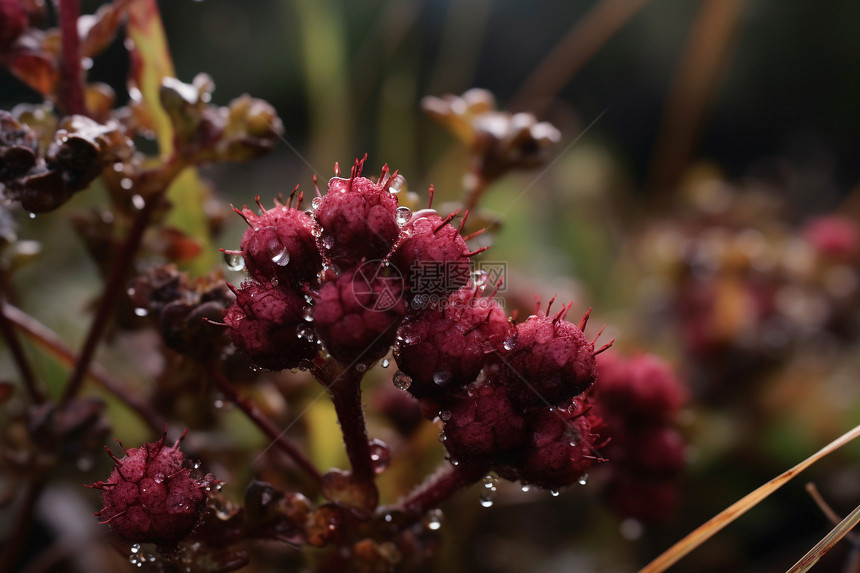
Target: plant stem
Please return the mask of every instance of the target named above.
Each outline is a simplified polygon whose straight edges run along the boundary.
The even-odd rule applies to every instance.
[[[473,211],[476,207],[486,187],[487,182],[485,177],[483,176],[481,166],[483,161],[479,158],[475,157],[472,162],[470,173],[471,176],[469,185],[465,190],[465,211]]]
[[[25,388],[33,404],[43,404],[46,400],[46,396],[42,388],[40,387],[15,330],[10,323],[4,312],[0,312],[0,331],[7,342],[14,361],[20,373]],[[0,311],[5,307],[5,303],[0,296]]]
[[[84,84],[82,72],[80,49],[80,39],[78,31],[78,21],[80,10],[78,0],[59,0],[59,15],[62,43],[62,52],[60,94],[61,101],[67,114],[87,115],[87,111],[84,96]]]
[[[418,520],[429,510],[439,505],[461,489],[476,482],[487,473],[487,468],[476,466],[463,467],[463,465],[453,466],[447,463],[431,475],[420,485],[399,502],[400,509],[413,520]]]
[[[30,339],[69,366],[73,367],[79,360],[72,351],[60,338],[57,334],[31,316],[11,304],[4,304],[0,310],[0,318],[11,323],[24,332]],[[165,423],[161,416],[145,401],[138,398],[128,392],[123,382],[111,377],[98,363],[92,362],[86,374],[91,377],[106,390],[116,396],[138,415],[157,436],[162,433]]]
[[[362,405],[360,384],[362,376],[354,367],[349,367],[340,373],[331,383],[327,384],[342,432],[347,454],[352,468],[353,475],[360,480],[369,483],[373,482],[375,474],[371,457],[371,452],[367,434],[364,414]]]
[[[225,377],[220,371],[214,367],[210,369],[211,375],[218,386],[228,399],[243,411],[258,427],[265,434],[300,467],[318,483],[322,481],[322,476],[316,468],[297,446],[292,443],[274,423],[262,414],[253,402],[240,396],[237,390]]]
[[[6,549],[0,556],[0,573],[10,573],[17,570],[16,566],[19,559],[21,550],[27,546],[26,542],[31,530],[33,511],[44,486],[44,481],[36,480],[26,485],[22,503],[16,519],[15,525],[11,528],[12,534],[5,544]]]
[[[75,366],[60,402],[61,406],[67,404],[79,391],[102,335],[109,323],[118,298],[124,289],[129,272],[133,265],[136,254],[140,246],[145,232],[160,202],[170,183],[186,165],[171,158],[161,168],[140,179],[138,193],[146,200],[143,208],[138,212],[126,239],[117,255],[94,318]]]

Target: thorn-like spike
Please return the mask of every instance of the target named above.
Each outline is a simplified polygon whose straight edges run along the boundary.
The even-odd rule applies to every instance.
[[[434,185],[430,183],[429,190],[429,199],[427,208],[430,209],[432,206],[433,201],[434,197]]]
[[[215,321],[207,317],[202,317],[201,320],[209,324],[216,326],[222,327],[226,327],[228,326],[225,322]]]
[[[465,253],[466,258],[467,257],[471,257],[487,250],[491,247],[489,245],[477,249],[473,251]]]
[[[300,185],[298,183],[293,189],[290,194],[288,199],[287,206],[290,207],[295,196],[299,189]]]
[[[483,228],[463,237],[464,241],[468,241],[486,232],[486,228]]]
[[[571,302],[563,308],[563,312],[561,316],[562,320],[566,319],[567,316],[569,312],[572,308],[574,303],[572,302]]]
[[[235,250],[220,248],[219,251],[225,254],[232,255],[243,255],[243,252],[240,250]]]
[[[591,355],[596,356],[607,350],[614,344],[615,340],[616,339],[612,339],[610,342],[604,345],[599,349],[595,351],[595,352]]]
[[[580,330],[583,331],[585,330],[588,321],[593,308],[589,307],[585,314],[582,317],[577,325]]]
[[[340,167],[338,162],[336,161],[334,165],[334,172],[336,177],[340,177],[341,173]]]
[[[105,446],[105,449],[109,456],[115,463],[116,467],[121,467],[123,463],[122,461],[115,456],[108,446]]]
[[[316,173],[314,173],[313,176],[313,182],[315,191],[317,196],[321,198],[322,195],[319,189],[318,182],[318,177]]]
[[[177,448],[181,441],[186,437],[188,429],[186,428],[185,428],[182,434],[176,441],[174,444],[173,449]],[[167,428],[165,427],[164,435],[164,439],[166,439],[167,433]]]
[[[459,209],[457,209],[444,218],[438,226],[434,229],[433,234],[435,234],[451,221],[459,213]]]
[[[382,166],[380,175],[378,179],[377,184],[378,185],[385,183],[385,177],[389,172],[389,167],[387,163]]]
[[[389,190],[391,185],[392,184],[399,173],[399,169],[391,173],[387,180],[385,181],[384,190]]]
[[[253,225],[248,219],[243,212],[231,204],[231,208],[244,220],[249,227],[253,228]]]
[[[547,307],[545,313],[548,316],[550,312],[551,308],[557,297],[557,295],[554,295],[550,300],[547,305]]]
[[[498,292],[500,288],[503,283],[503,278],[500,278],[491,294],[490,293],[489,298],[494,298]]]
[[[297,198],[296,207],[297,209],[300,208],[303,202],[303,191],[299,191]]]
[[[126,514],[128,510],[124,510],[120,512],[103,521],[98,522],[103,525],[108,524],[113,520],[117,518]]]
[[[255,198],[255,202],[259,207],[262,210],[263,214],[267,212],[261,201],[261,196],[256,194]]]
[[[457,233],[460,234],[467,220],[469,214],[469,210],[467,209],[464,213],[459,226],[458,225]]]
[[[541,302],[539,297],[536,293],[534,296],[535,300],[535,314],[539,313],[541,309]]]
[[[224,283],[227,287],[234,295],[238,297],[239,293],[237,287],[236,287],[230,283]]]
[[[519,309],[514,309],[511,313],[511,315],[509,319],[512,324],[514,324],[518,318],[519,313]]]
[[[604,324],[599,330],[597,334],[592,342],[592,345],[595,344],[602,334],[605,328],[606,328],[606,324]]]
[[[115,438],[115,440],[119,445],[123,452],[127,455],[128,455],[128,451],[122,443],[119,438]]]

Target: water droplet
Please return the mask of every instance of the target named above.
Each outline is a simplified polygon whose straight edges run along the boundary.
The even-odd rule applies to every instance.
[[[448,438],[444,431],[440,432],[440,433],[438,438],[439,442],[444,443],[446,442]]]
[[[115,162],[112,167],[115,172],[120,173],[124,170],[125,166],[122,162]]]
[[[425,515],[422,521],[425,526],[430,530],[435,531],[441,528],[444,516],[441,510],[437,508],[435,508],[428,511]]]
[[[32,212],[31,211],[28,215],[30,219],[34,219],[36,218],[36,214]]]
[[[439,371],[434,373],[433,378],[434,383],[439,386],[443,386],[447,384],[451,379],[453,375],[450,371]],[[408,340],[406,344],[409,344]]]
[[[314,210],[318,209],[322,202],[322,197],[314,197],[311,203],[311,206],[313,210]]]
[[[364,373],[367,369],[367,365],[359,362],[360,363],[355,364],[355,370],[360,373]]]
[[[393,194],[397,194],[404,190],[407,186],[406,178],[402,175],[399,174],[391,180],[388,186],[389,191]]]
[[[390,364],[390,360],[386,358],[387,359],[383,359],[383,360],[381,363],[382,368],[388,368]]]
[[[216,399],[214,402],[214,406],[216,409],[220,409],[224,407],[224,401],[220,399]]]
[[[134,194],[131,198],[132,204],[136,209],[141,210],[145,207],[146,203],[143,197],[138,194]]]
[[[289,252],[285,247],[281,246],[280,250],[277,251],[271,258],[272,262],[281,267],[287,266],[290,261],[290,256]]]
[[[149,313],[147,308],[141,307],[139,307],[134,309],[134,314],[139,317],[146,317]]]
[[[408,223],[412,216],[412,211],[408,207],[403,206],[396,208],[395,219],[396,223],[402,227]]]
[[[389,467],[391,457],[389,448],[384,442],[378,439],[374,439],[370,441],[370,453],[371,463],[375,474],[379,474]]]
[[[332,249],[335,241],[333,236],[332,235],[328,235],[324,237],[323,237],[321,242],[322,242],[323,247],[328,250]]]
[[[158,474],[157,472],[153,478],[154,482],[159,484],[164,482],[165,478],[164,474],[159,472]]]
[[[201,467],[201,463],[198,461],[196,461],[193,465],[193,469],[198,469]]]
[[[243,257],[240,253],[236,252],[224,252],[224,259],[227,266],[228,270],[237,272],[242,271],[245,267],[245,262]]]
[[[484,476],[482,480],[482,483],[485,489],[489,490],[491,492],[496,492],[496,486],[498,482],[498,477],[491,473]]]
[[[315,238],[319,238],[322,234],[322,227],[318,225],[315,225],[312,230],[312,234]]]
[[[129,178],[125,177],[120,180],[120,184],[121,188],[125,190],[129,190],[132,189],[133,185],[133,181]],[[139,209],[143,207],[138,207],[135,203],[135,206]]]
[[[396,387],[401,390],[407,390],[411,385],[412,381],[411,377],[406,374],[399,369],[393,376],[393,382]]]
[[[460,463],[459,460],[458,460],[454,458],[451,458],[448,460],[451,465],[455,467],[459,466]]]
[[[522,484],[521,489],[524,493],[530,491],[530,486],[527,484]]]
[[[473,272],[472,276],[472,280],[475,286],[482,288],[486,285],[489,277],[489,275],[486,271],[478,270]]]
[[[132,554],[135,554],[139,552],[141,548],[141,545],[137,543],[136,543],[131,546],[130,550]]]
[[[578,482],[579,484],[583,486],[587,484],[589,477],[588,473],[584,473],[583,475],[579,477]]]
[[[450,410],[441,410],[438,415],[443,422],[448,422],[451,418],[452,414]]]
[[[389,513],[386,513],[383,518],[386,522],[391,523],[393,520],[393,515]]]
[[[506,339],[504,343],[503,344],[503,348],[508,351],[509,351],[513,350],[514,346],[514,341],[511,339]]]
[[[550,493],[553,497],[558,497],[559,495],[559,491],[557,490],[551,490]]]
[[[484,494],[479,499],[480,505],[485,508],[493,507],[494,502],[494,497],[490,494]]]
[[[278,286],[279,282],[279,281],[276,277],[272,277],[269,282],[273,286]]]

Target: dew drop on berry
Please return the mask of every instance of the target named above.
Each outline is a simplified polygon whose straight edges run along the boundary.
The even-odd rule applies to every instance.
[[[314,197],[311,203],[311,206],[313,210],[314,210],[318,209],[322,202],[322,197]]]
[[[285,247],[281,247],[271,258],[272,262],[281,267],[288,265],[290,261],[290,256],[289,252]]]
[[[359,362],[360,363],[355,364],[354,369],[355,367],[356,372],[360,373],[364,373],[367,369],[367,365],[363,363]]]
[[[141,548],[141,544],[136,543],[131,546],[130,550],[132,554],[138,554]]]
[[[411,385],[412,381],[411,377],[406,374],[399,369],[393,376],[393,382],[396,387],[401,390],[407,390]]]
[[[450,410],[443,410],[439,412],[439,416],[442,421],[446,422],[450,420],[452,415],[452,414]]]
[[[324,237],[323,237],[322,241],[321,241],[324,248],[328,250],[332,249],[334,245],[335,241],[334,237],[332,235],[328,235]]]
[[[521,489],[524,493],[529,492],[530,490],[530,486],[527,484],[522,484]]]
[[[245,267],[245,263],[244,259],[242,255],[236,252],[224,252],[224,259],[227,266],[228,270],[237,272],[242,271]]]
[[[557,490],[551,490],[550,493],[553,497],[558,497],[559,495],[559,491]]]
[[[375,474],[379,474],[389,467],[391,457],[389,448],[384,442],[378,439],[374,439],[370,441],[370,454],[371,464]]]
[[[511,339],[506,339],[504,343],[503,344],[503,348],[508,351],[513,350],[514,346],[514,341]]]
[[[434,531],[438,530],[441,528],[444,516],[441,510],[435,507],[427,512],[422,520],[422,522],[427,529]]]
[[[412,216],[411,210],[408,207],[402,206],[396,209],[395,216],[395,220],[398,225],[402,227],[408,223]]]
[[[390,193],[394,194],[398,194],[404,190],[407,186],[406,178],[402,175],[399,174],[391,180],[388,184],[388,188]]]
[[[134,309],[134,314],[139,317],[146,317],[148,314],[148,309],[147,309],[143,307],[138,307]]]
[[[31,211],[28,215],[30,219],[34,219],[36,218],[36,214],[32,212]]]
[[[485,508],[489,508],[493,506],[494,502],[494,498],[493,498],[492,494],[483,494],[479,499],[480,505]]]
[[[165,478],[164,474],[159,472],[158,474],[157,472],[153,478],[154,482],[159,484],[164,482]]]
[[[439,371],[434,373],[433,378],[434,383],[439,386],[443,386],[449,383],[453,375],[450,371]],[[409,344],[409,341],[406,342]]]
[[[483,487],[491,492],[496,492],[496,486],[498,482],[498,477],[491,473],[484,476],[482,480]]]
[[[581,485],[586,485],[590,476],[586,473],[579,477],[578,482]]]
[[[313,306],[306,306],[303,310],[303,316],[304,320],[308,322],[312,322],[313,320]]]
[[[387,359],[383,359],[383,360],[381,363],[382,368],[388,368],[390,364],[390,360],[386,358]]]

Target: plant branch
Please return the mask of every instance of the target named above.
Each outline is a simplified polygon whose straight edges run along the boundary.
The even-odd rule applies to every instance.
[[[342,432],[347,454],[352,468],[353,475],[360,480],[369,483],[373,482],[375,474],[372,461],[361,397],[360,385],[362,374],[355,369],[353,365],[339,372],[333,380],[320,379],[328,387]]]
[[[106,283],[104,291],[77,362],[65,388],[60,404],[65,405],[79,391],[103,333],[110,321],[116,303],[125,286],[126,280],[142,241],[145,232],[160,202],[170,183],[185,166],[182,162],[171,159],[160,168],[140,179],[138,193],[146,200],[143,208],[138,211],[128,235],[118,253],[110,275]]]
[[[78,21],[80,9],[78,0],[59,0],[59,17],[61,30],[62,52],[60,94],[61,103],[68,114],[86,115],[87,111],[84,96],[84,82],[83,78],[80,51],[80,39],[78,29]]]
[[[273,422],[263,415],[253,402],[240,396],[237,390],[218,369],[214,367],[210,369],[210,374],[219,388],[229,400],[242,410],[254,424],[300,467],[318,483],[322,481],[322,476],[316,468],[297,446],[293,444]]]
[[[0,317],[14,325],[33,341],[67,365],[71,368],[78,362],[78,358],[59,336],[46,326],[31,316],[11,304],[4,304],[0,310]],[[159,414],[146,402],[129,393],[124,383],[116,379],[106,372],[100,364],[92,362],[87,372],[88,375],[107,391],[113,394],[123,402],[140,417],[155,434],[160,435],[166,423]]]
[[[487,473],[487,468],[475,466],[466,467],[462,465],[454,466],[447,463],[429,477],[399,502],[399,508],[410,517],[411,522],[417,521],[428,511],[436,507],[462,489],[476,482]]]
[[[45,393],[39,384],[29,362],[15,330],[4,312],[0,312],[0,330],[9,347],[13,359],[20,373],[25,388],[30,397],[31,402],[35,404],[41,404],[45,402],[47,398]],[[5,308],[5,301],[0,296],[0,309]]]

